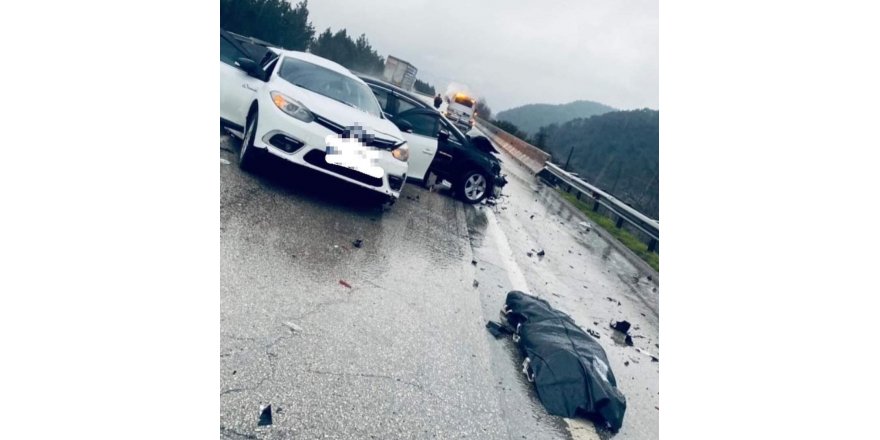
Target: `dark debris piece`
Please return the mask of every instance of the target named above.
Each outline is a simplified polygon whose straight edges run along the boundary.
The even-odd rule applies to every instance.
[[[630,335],[626,335],[625,342],[628,346],[633,346],[634,344],[632,337]]]
[[[629,322],[624,320],[625,321],[621,321],[613,322],[610,327],[615,330],[619,331],[623,333],[627,333],[632,325]]]
[[[527,252],[527,256],[530,257],[532,257],[533,253],[532,255],[532,252]]]
[[[362,246],[363,242],[363,240],[361,239],[357,239],[353,241],[352,244],[355,248],[359,248]]]
[[[545,256],[545,252],[543,249],[541,250],[537,253],[537,256],[541,257]]]
[[[269,405],[261,406],[260,411],[260,415],[259,419],[258,426],[267,426],[272,425],[273,421],[272,420],[272,415],[271,404]]]
[[[511,335],[514,333],[512,329],[507,326],[494,321],[487,321],[486,327],[491,334],[496,338],[501,338],[507,335]]]
[[[477,265],[477,261],[475,260],[473,260],[472,259],[471,264],[475,266]]]
[[[592,329],[587,329],[586,332],[592,336],[597,339],[600,339],[601,336],[600,335],[596,330]]]

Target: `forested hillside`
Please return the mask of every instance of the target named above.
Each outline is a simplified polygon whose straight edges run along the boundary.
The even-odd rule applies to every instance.
[[[509,121],[530,136],[535,134],[539,128],[553,123],[560,124],[578,118],[584,118],[617,110],[601,103],[582,100],[560,105],[544,104],[530,104],[503,111],[496,114],[494,119]]]
[[[555,163],[563,166],[571,153],[568,170],[577,173],[585,180],[612,194],[619,199],[652,218],[658,218],[659,136],[659,111],[644,109],[628,111],[617,111],[587,118],[579,118],[560,125],[554,124],[543,128],[534,137],[537,145],[551,154]]]

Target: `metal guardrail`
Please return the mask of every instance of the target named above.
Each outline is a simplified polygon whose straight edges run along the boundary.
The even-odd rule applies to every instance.
[[[538,173],[540,177],[549,180],[545,173],[552,175],[556,180],[569,186],[569,190],[574,189],[578,191],[577,197],[579,201],[582,195],[586,195],[593,200],[593,211],[597,211],[602,205],[616,216],[616,227],[620,229],[625,221],[648,236],[648,252],[655,252],[659,243],[659,222],[646,216],[607,193],[596,187],[572,175],[551,162],[546,162],[544,170]]]

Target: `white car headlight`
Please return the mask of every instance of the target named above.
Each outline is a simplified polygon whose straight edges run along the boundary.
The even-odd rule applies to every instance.
[[[295,118],[304,122],[310,122],[314,121],[314,116],[302,103],[276,91],[271,91],[270,95],[274,104],[285,113]]]
[[[392,151],[392,156],[398,160],[406,162],[409,156],[409,150],[408,146],[405,142],[404,144],[397,148]]]

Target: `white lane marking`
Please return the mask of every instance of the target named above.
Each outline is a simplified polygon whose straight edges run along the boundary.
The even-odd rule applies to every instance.
[[[487,233],[492,236],[498,249],[500,257],[511,287],[514,290],[519,290],[525,292],[529,292],[529,288],[524,275],[515,261],[506,236],[499,226],[493,210],[486,209],[487,225]]]

